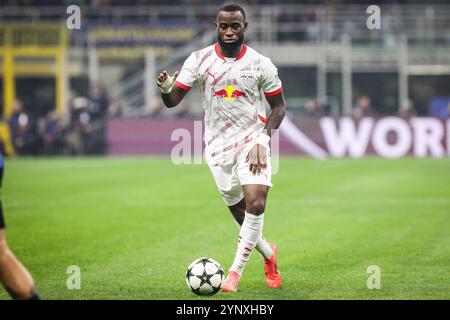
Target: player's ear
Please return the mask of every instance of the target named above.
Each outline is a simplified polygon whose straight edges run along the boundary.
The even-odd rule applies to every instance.
[[[245,22],[244,25],[244,32],[247,30],[248,22]]]

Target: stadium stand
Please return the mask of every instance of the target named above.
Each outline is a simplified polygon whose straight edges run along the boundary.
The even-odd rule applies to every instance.
[[[66,29],[67,6],[74,3],[55,1],[14,1],[2,0],[0,14],[1,101],[1,112],[5,120],[10,118],[15,99],[21,100],[35,122],[36,134],[40,152],[61,154],[90,153],[72,143],[71,147],[44,147],[50,140],[42,138],[60,134],[71,136],[72,141],[84,141],[67,133],[76,127],[73,117],[74,101],[83,101],[89,118],[84,118],[89,128],[97,126],[89,122],[97,105],[89,96],[89,90],[95,83],[101,83],[108,98],[105,116],[111,118],[126,117],[172,118],[201,117],[201,104],[199,95],[192,91],[182,108],[171,110],[162,109],[154,82],[156,72],[163,69],[175,71],[191,51],[214,42],[215,38],[213,18],[221,1],[209,1],[205,6],[202,1],[188,0],[173,1],[169,6],[166,1],[78,1],[82,13],[81,30]],[[378,1],[382,14],[381,30],[370,30],[366,25],[368,4],[347,5],[340,1],[305,1],[299,5],[296,1],[252,1],[242,3],[248,12],[250,26],[247,39],[248,43],[272,59],[279,68],[291,114],[318,117],[327,115],[338,116],[347,115],[359,118],[368,113],[361,112],[360,102],[370,100],[372,115],[426,116],[435,114],[436,107],[430,108],[433,98],[447,96],[450,78],[450,19],[450,5],[438,1],[426,4],[419,1]],[[99,130],[100,134],[106,134],[105,130]],[[62,145],[70,145],[65,139]]]

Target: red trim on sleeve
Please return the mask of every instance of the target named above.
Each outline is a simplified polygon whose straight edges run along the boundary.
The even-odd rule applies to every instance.
[[[257,113],[258,118],[264,123],[266,123],[266,118],[265,118],[262,116],[258,114]]]
[[[270,92],[266,92],[264,93],[266,97],[267,96],[274,96],[282,92],[283,90],[283,89],[281,86],[280,88],[274,91]]]
[[[189,91],[191,88],[190,87],[185,85],[182,83],[178,81],[176,81],[175,84],[179,87],[187,91]]]

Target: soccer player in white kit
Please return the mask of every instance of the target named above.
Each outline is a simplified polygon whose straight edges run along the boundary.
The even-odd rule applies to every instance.
[[[161,97],[166,106],[170,108],[176,106],[193,86],[197,86],[201,92],[205,114],[205,158],[213,175],[221,196],[233,215],[240,228],[237,251],[221,291],[235,292],[249,257],[254,248],[260,252],[264,261],[266,283],[269,288],[279,288],[281,284],[281,275],[277,266],[277,246],[266,241],[262,234],[265,205],[268,191],[271,186],[270,139],[272,132],[279,127],[285,114],[286,106],[283,94],[282,84],[278,76],[277,69],[270,60],[244,44],[244,33],[247,27],[245,12],[239,5],[231,4],[219,9],[216,19],[216,28],[218,35],[218,42],[201,50],[193,52],[186,60],[180,72],[176,71],[172,77],[164,70],[156,79],[161,91]],[[267,100],[271,108],[270,114],[266,117],[263,98]]]

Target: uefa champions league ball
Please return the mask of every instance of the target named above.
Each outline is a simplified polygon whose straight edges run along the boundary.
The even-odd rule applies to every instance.
[[[210,296],[216,294],[220,290],[224,280],[224,273],[223,269],[219,263],[213,259],[206,257],[202,257],[195,260],[191,263],[187,269],[185,277],[188,288],[193,292],[198,295]]]

